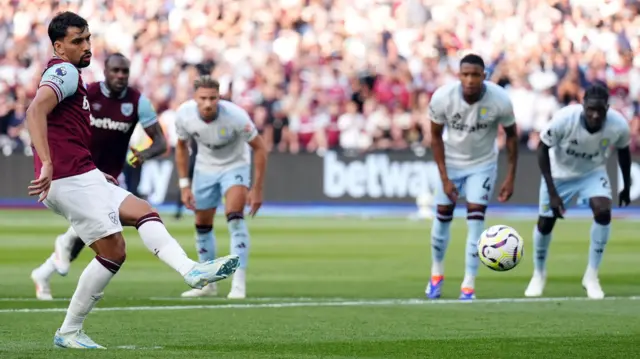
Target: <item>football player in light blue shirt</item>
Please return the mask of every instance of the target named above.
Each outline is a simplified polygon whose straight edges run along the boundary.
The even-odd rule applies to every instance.
[[[598,273],[604,250],[609,239],[611,218],[612,196],[610,182],[605,167],[612,150],[616,148],[625,188],[619,193],[619,206],[627,206],[630,202],[630,186],[631,156],[629,148],[630,140],[630,129],[626,120],[619,112],[609,108],[608,102],[609,94],[607,89],[601,86],[594,86],[586,90],[583,104],[570,105],[558,111],[550,122],[541,133],[541,142],[538,149],[538,158],[542,176],[539,205],[539,220],[533,231],[534,245],[534,274],[525,292],[528,297],[542,296],[546,280],[546,260],[552,232],[557,218],[563,218],[565,208],[573,198],[577,198],[578,204],[588,204],[592,210],[594,219],[591,229],[588,267],[581,282],[590,299],[603,299],[604,293],[599,282]]]
[[[213,229],[213,219],[224,195],[225,213],[231,238],[231,254],[239,255],[240,261],[239,268],[233,276],[232,286],[229,298],[241,299],[246,297],[246,272],[249,250],[249,234],[244,218],[244,207],[249,197],[251,205],[250,215],[255,215],[262,203],[262,194],[267,157],[266,146],[246,111],[231,102],[220,99],[219,83],[209,76],[201,76],[194,82],[195,91],[194,98],[182,104],[177,110],[176,129],[179,138],[176,147],[176,163],[180,179],[181,197],[186,207],[195,211],[196,217],[195,223],[197,235],[196,242],[200,261],[204,262],[215,258],[216,245]],[[189,139],[194,139],[198,147],[192,184],[188,177],[189,149]],[[214,283],[202,289],[195,289],[183,293],[183,297],[194,297],[216,295],[218,291]],[[255,178],[251,182],[251,150],[253,150],[253,158],[255,170]]]

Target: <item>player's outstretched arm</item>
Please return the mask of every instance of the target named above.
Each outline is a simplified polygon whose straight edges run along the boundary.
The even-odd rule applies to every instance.
[[[498,198],[499,202],[505,202],[509,200],[514,191],[515,180],[518,160],[518,137],[516,124],[514,122],[512,125],[503,127],[506,135],[506,145],[508,156],[508,164],[507,175],[501,188]]]
[[[248,142],[253,151],[253,159],[255,171],[255,177],[250,196],[251,208],[250,215],[255,216],[261,205],[263,200],[263,192],[267,161],[267,148],[264,140],[260,135],[256,135],[252,140]]]
[[[629,146],[618,149],[618,160],[622,175],[623,179],[624,186],[622,190],[619,195],[619,206],[628,206],[631,201],[630,197],[631,179],[631,166],[632,162],[631,158],[631,154]]]
[[[36,95],[26,112],[26,123],[29,134],[38,156],[42,163],[42,167],[40,177],[36,180],[32,181],[29,187],[29,195],[35,196],[36,195],[41,196],[39,201],[43,201],[48,193],[53,174],[53,166],[48,142],[47,131],[47,115],[52,112],[55,107],[58,103],[58,97],[53,88],[48,86],[41,86],[37,91]]]

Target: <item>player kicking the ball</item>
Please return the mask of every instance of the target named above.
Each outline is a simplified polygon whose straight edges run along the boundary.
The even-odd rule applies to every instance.
[[[48,27],[48,33],[54,48],[54,56],[48,63],[35,97],[27,111],[27,126],[35,148],[34,165],[36,178],[28,188],[30,195],[36,196],[50,209],[67,219],[85,244],[93,249],[96,255],[80,276],[78,286],[72,297],[63,324],[54,335],[54,346],[62,348],[93,349],[103,349],[82,331],[84,319],[103,295],[104,289],[125,261],[126,254],[121,222],[135,225],[145,245],[162,260],[181,274],[190,286],[198,288],[231,275],[237,266],[238,256],[200,264],[191,261],[182,249],[166,230],[160,218],[147,203],[131,195],[123,189],[108,182],[116,180],[97,169],[92,159],[91,150],[90,102],[79,69],[89,66],[91,58],[90,34],[86,20],[72,12],[64,12],[55,16]]]
[[[459,195],[465,195],[467,202],[467,221],[468,231],[466,243],[466,263],[465,276],[461,286],[460,300],[475,299],[475,281],[479,264],[477,243],[484,228],[485,211],[493,193],[497,172],[498,149],[496,143],[496,138],[499,124],[503,127],[507,136],[507,148],[509,155],[507,176],[500,189],[498,200],[504,202],[510,198],[513,192],[518,157],[517,152],[518,145],[515,121],[512,104],[506,92],[498,85],[485,81],[485,66],[481,57],[471,54],[463,57],[460,63],[459,81],[439,88],[433,95],[430,104],[430,110],[433,155],[441,178],[441,185],[436,189],[435,201],[437,205],[437,213],[431,230],[432,260],[431,277],[425,292],[428,298],[435,299],[440,297],[444,278],[444,267],[443,262],[450,238],[450,225],[453,218],[454,210]]]
[[[219,83],[207,75],[197,78],[194,84],[195,91],[193,99],[182,104],[177,111],[176,127],[178,138],[176,149],[176,165],[180,179],[181,197],[186,207],[195,211],[196,245],[201,263],[215,258],[216,247],[213,226],[214,216],[223,196],[225,200],[225,211],[231,242],[230,247],[231,253],[239,256],[240,260],[239,268],[233,277],[231,290],[227,298],[241,299],[246,297],[246,271],[249,249],[249,234],[244,218],[244,209],[249,197],[251,208],[250,215],[255,215],[262,203],[262,192],[267,159],[267,152],[264,144],[248,114],[237,105],[219,98]],[[192,185],[188,178],[188,167],[189,161],[188,146],[190,139],[194,139],[198,147]],[[182,297],[195,297],[217,295],[216,284],[210,284],[202,289],[196,289],[183,293]],[[251,166],[251,155],[249,147],[253,150],[255,178],[250,188]]]
[[[546,280],[546,260],[552,232],[557,218],[563,218],[566,206],[576,196],[579,204],[589,204],[595,218],[591,228],[588,266],[582,280],[582,285],[591,299],[603,299],[604,293],[599,282],[598,273],[604,250],[610,235],[612,196],[610,183],[605,166],[613,148],[617,149],[619,162],[625,187],[619,194],[619,206],[627,206],[630,202],[631,169],[630,138],[630,127],[622,115],[608,106],[608,90],[601,86],[593,86],[586,90],[583,104],[570,105],[558,111],[550,122],[541,133],[541,140],[538,150],[538,160],[542,175],[539,204],[540,209],[538,222],[533,231],[534,245],[534,274],[525,292],[526,297],[542,296]]]
[[[117,179],[123,168],[130,138],[137,124],[140,123],[154,143],[147,149],[135,154],[131,165],[139,166],[146,160],[153,158],[164,153],[167,147],[162,128],[157,121],[156,113],[148,99],[137,90],[128,86],[129,72],[129,61],[121,53],[115,53],[108,56],[105,62],[105,81],[87,85],[87,97],[91,106],[91,154],[94,163],[99,170]],[[41,300],[51,300],[50,277],[56,272],[63,276],[68,273],[70,264],[85,246],[84,242],[76,233],[71,225],[66,232],[56,238],[54,253],[39,267],[32,272],[31,277],[35,284],[37,298]]]

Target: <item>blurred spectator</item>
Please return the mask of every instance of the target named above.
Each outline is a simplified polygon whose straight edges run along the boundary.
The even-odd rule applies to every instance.
[[[272,151],[324,153],[327,149],[341,147],[357,151],[419,149],[430,144],[427,108],[430,95],[439,86],[454,80],[459,58],[471,50],[485,57],[489,78],[507,89],[513,100],[523,145],[536,148],[539,130],[559,106],[579,101],[586,86],[595,82],[607,83],[612,93],[612,107],[621,110],[630,121],[635,149],[640,141],[640,122],[638,111],[640,96],[640,6],[637,1],[611,0],[419,0],[135,0],[26,1],[0,0],[0,148],[4,154],[30,153],[29,140],[22,124],[24,110],[33,96],[44,64],[52,52],[45,25],[57,11],[70,10],[88,18],[92,33],[94,60],[82,73],[86,82],[101,80],[105,54],[119,50],[131,59],[131,83],[141,89],[153,102],[159,113],[170,112],[191,95],[191,82],[197,73],[208,72],[220,80],[222,93],[231,93],[231,100],[249,111]]]

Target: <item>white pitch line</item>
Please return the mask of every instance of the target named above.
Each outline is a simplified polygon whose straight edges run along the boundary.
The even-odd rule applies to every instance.
[[[354,298],[336,297],[250,297],[245,299],[248,301],[256,302],[272,302],[276,301],[281,302],[298,302],[321,301],[323,302],[328,301],[349,301],[354,300]],[[210,297],[151,297],[147,299],[154,301],[195,301],[218,300],[229,300],[225,297],[217,297],[214,296]]]
[[[53,302],[66,302],[70,301],[70,298],[54,298],[46,301],[40,300],[36,298],[26,298],[22,297],[14,298],[9,297],[5,298],[0,298],[0,302]]]
[[[337,307],[360,306],[402,306],[425,305],[450,305],[459,304],[463,305],[480,304],[505,303],[525,303],[548,302],[589,301],[591,300],[585,297],[559,297],[555,298],[518,298],[484,299],[470,301],[450,300],[397,299],[365,300],[358,300],[331,302],[293,302],[271,303],[228,304],[214,305],[186,305],[164,306],[142,306],[120,307],[106,307],[93,309],[94,312],[133,311],[159,311],[182,310],[221,309],[249,309],[272,308],[320,307]],[[67,308],[19,308],[15,309],[1,309],[0,314],[5,313],[36,313],[59,312],[66,312]],[[640,300],[640,296],[632,296],[630,297],[608,297],[603,300],[607,301],[620,300]]]

